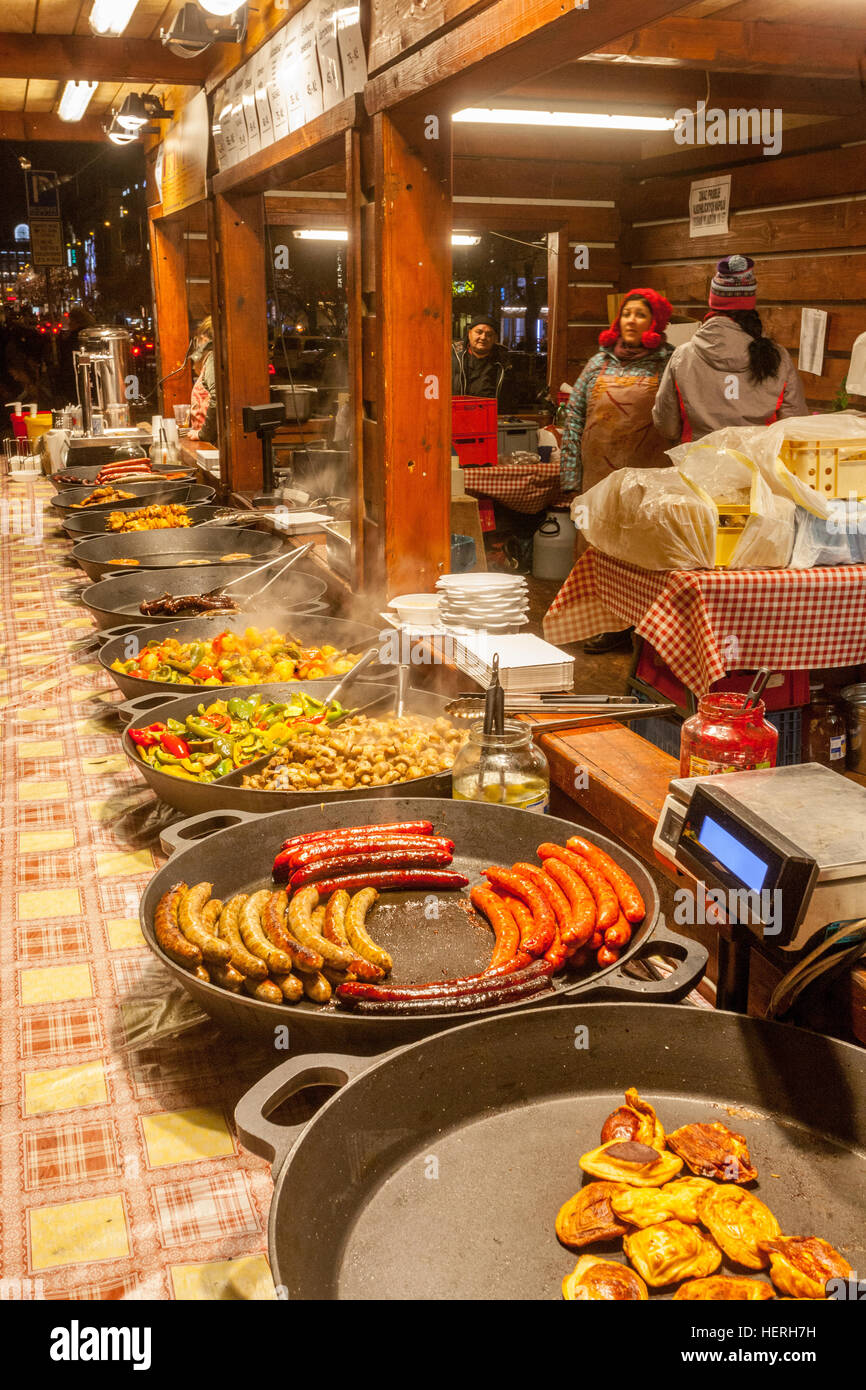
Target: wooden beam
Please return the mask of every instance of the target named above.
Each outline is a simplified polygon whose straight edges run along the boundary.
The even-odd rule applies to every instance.
[[[226,462],[223,478],[230,490],[252,490],[262,486],[262,457],[259,437],[243,432],[242,413],[243,406],[269,403],[268,372],[268,339],[265,264],[265,236],[263,200],[259,194],[226,193],[215,196],[215,239],[217,251],[216,320],[215,330],[220,337],[217,354],[219,435],[221,452]]]
[[[402,105],[414,105],[418,111],[438,111],[441,115],[468,105],[477,105],[490,97],[551,68],[560,67],[563,53],[575,58],[597,49],[634,30],[634,0],[611,0],[579,10],[565,5],[564,0],[499,0],[493,5],[371,79],[365,90],[366,109],[372,114]],[[651,22],[686,7],[679,0],[641,0],[642,17]]]
[[[663,142],[657,139],[643,143],[644,156],[631,169],[633,176],[643,179],[664,175],[679,175],[687,171],[695,171],[695,177],[743,164],[753,163],[760,154],[760,147],[742,144],[736,145],[676,146],[672,135]],[[770,170],[774,162],[792,154],[815,150],[832,149],[863,137],[863,130],[853,127],[849,119],[839,119],[800,126],[783,132],[782,148],[779,155],[761,162]]]
[[[548,234],[548,389],[554,401],[560,385],[567,375],[568,351],[568,290],[569,270],[571,266],[568,225],[566,224]]]
[[[234,190],[260,193],[284,186],[318,170],[326,169],[344,157],[344,132],[357,126],[362,108],[360,94],[355,94],[303,126],[238,164],[216,174],[213,179],[213,192],[224,193]]]
[[[199,86],[203,84],[213,64],[213,53],[210,49],[198,56],[187,59],[175,55],[158,40],[100,37],[89,35],[8,33],[0,33],[0,79],[27,79],[157,83]]]
[[[189,341],[186,274],[186,247],[183,224],[177,220],[165,220],[151,216],[150,221],[151,260],[158,362],[160,379],[166,378],[162,390],[162,414],[172,417],[174,405],[189,403],[192,383],[189,364],[177,373],[184,361]]]
[[[425,139],[424,122],[381,114],[374,119],[376,234],[377,398],[378,443],[384,480],[385,579],[389,596],[403,592],[432,591],[439,576],[450,568],[450,491],[451,225],[451,124],[443,114],[436,139]]]
[[[54,113],[35,113],[19,111],[0,111],[0,141],[90,142],[104,144],[106,140],[101,118],[93,115],[84,117],[81,121],[72,123],[63,121]]]
[[[362,286],[362,208],[360,135],[357,130],[346,130],[345,135],[345,161],[344,180],[347,196],[345,206],[345,225],[348,235],[346,289],[348,317],[348,334],[350,405],[352,424],[352,452],[350,462],[352,485],[350,489],[351,559],[351,585],[356,594],[363,590],[366,570],[365,549],[364,461],[363,442],[363,372],[362,349],[364,313]]]
[[[808,25],[783,24],[758,21],[741,22],[703,18],[669,17],[631,32],[595,51],[591,56],[607,55],[650,64],[675,62],[717,71],[765,73],[802,78],[819,78],[834,81],[844,76],[859,82],[866,51],[866,29],[843,29],[821,24],[821,12],[816,10],[816,22]],[[796,90],[790,93],[792,103],[796,101]]]

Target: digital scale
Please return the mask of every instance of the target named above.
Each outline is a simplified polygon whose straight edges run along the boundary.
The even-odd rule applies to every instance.
[[[722,908],[722,918],[732,929],[730,940],[720,936],[719,989],[726,1002],[719,1007],[741,1007],[748,987],[748,955],[749,933],[786,953],[802,952],[830,927],[844,920],[866,918],[866,788],[821,765],[809,763],[778,768],[672,780],[653,838],[655,852],[706,889],[711,902]]]

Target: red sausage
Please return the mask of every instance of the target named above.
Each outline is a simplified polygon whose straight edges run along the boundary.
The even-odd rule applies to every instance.
[[[324,830],[291,837],[282,843],[281,849],[285,850],[321,839],[371,832],[380,834],[388,832],[397,834],[422,835],[433,834],[433,823],[424,819],[402,823],[388,823]]]
[[[543,955],[553,942],[556,925],[555,918],[546,898],[531,880],[516,872],[493,866],[484,870],[484,875],[493,886],[502,889],[523,901],[532,912],[536,930],[530,938],[521,941],[521,947],[536,956]]]
[[[487,973],[441,981],[434,981],[418,986],[400,986],[371,984],[353,981],[342,983],[337,990],[337,997],[348,1004],[355,1000],[390,1001],[443,998],[469,993],[485,992],[489,989],[498,989],[505,978],[518,984],[524,979],[548,975],[547,962],[534,961],[519,955],[498,969],[496,975]]]
[[[352,1006],[356,1013],[366,1015],[387,1015],[412,1016],[430,1013],[453,1013],[495,1007],[501,1004],[509,1004],[551,989],[550,976],[553,968],[545,961],[542,973],[537,976],[512,983],[508,980],[499,983],[497,987],[465,993],[452,994],[438,998],[426,997],[391,1001],[379,1000],[373,1001],[359,1000]]]
[[[553,857],[560,859],[576,871],[588,886],[596,902],[597,914],[597,926],[603,930],[615,923],[619,912],[619,904],[615,893],[605,877],[583,857],[555,844],[546,843],[538,847],[537,853],[544,860]]]
[[[476,885],[471,889],[470,898],[472,903],[488,920],[494,932],[495,944],[490,963],[490,969],[494,969],[510,960],[517,954],[520,943],[520,930],[506,902],[487,885]]]
[[[571,906],[571,918],[572,928],[569,939],[569,946],[574,947],[583,945],[595,929],[596,919],[596,904],[591,892],[578,873],[567,864],[555,857],[549,857],[544,862],[544,874],[549,876],[563,888]]]
[[[625,871],[604,851],[584,838],[576,835],[567,841],[567,847],[586,858],[608,881],[616,894],[626,919],[633,924],[639,922],[646,916],[646,908],[642,897],[635,883]]]
[[[566,961],[567,948],[561,937],[560,932],[558,927],[556,927],[553,942],[544,955],[543,959],[553,966],[554,974],[563,969]]]
[[[608,948],[620,951],[629,943],[632,933],[631,925],[621,911],[615,925],[606,929],[604,935],[605,944]]]
[[[576,930],[573,920],[572,908],[568,898],[559,885],[555,882],[539,867],[530,863],[519,862],[513,866],[514,870],[532,881],[546,898],[556,918],[558,932],[566,946],[572,942]]]
[[[355,873],[319,881],[317,885],[321,895],[326,895],[341,889],[352,892],[365,887],[374,887],[378,889],[410,890],[418,888],[440,889],[447,890],[461,888],[468,884],[468,878],[457,871],[416,868],[418,869],[384,870]]]
[[[454,841],[443,837],[397,835],[393,833],[382,835],[365,832],[361,834],[354,834],[333,842],[329,840],[318,841],[287,851],[278,857],[298,869],[319,861],[341,854],[361,850],[371,852],[380,852],[392,849],[399,851],[414,849],[430,852],[435,849],[447,850],[453,853]]]
[[[358,852],[320,859],[293,873],[290,882],[293,891],[309,883],[337,874],[352,873],[367,869],[374,870],[389,870],[448,867],[454,857],[449,850],[437,849],[430,852],[422,852],[418,850],[401,851],[391,850],[377,853]]]

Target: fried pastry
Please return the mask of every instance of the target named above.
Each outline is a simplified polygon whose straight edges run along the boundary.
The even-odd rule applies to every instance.
[[[822,1300],[826,1298],[826,1284],[833,1278],[847,1279],[853,1272],[848,1262],[826,1241],[818,1237],[779,1237],[760,1242],[760,1250],[770,1258],[770,1276],[777,1289],[795,1299]]]
[[[745,1277],[715,1276],[689,1281],[681,1285],[674,1295],[674,1300],[732,1301],[765,1301],[775,1298],[773,1287],[765,1281]]]
[[[682,1160],[673,1154],[661,1151],[637,1142],[614,1140],[584,1154],[579,1160],[581,1168],[593,1177],[643,1187],[658,1187],[672,1179],[682,1169]]]
[[[675,1179],[660,1188],[639,1190],[627,1187],[618,1187],[610,1202],[615,1219],[618,1217],[635,1226],[642,1228],[674,1219],[690,1224],[699,1223],[698,1203],[707,1191],[716,1187],[710,1180],[696,1177]]]
[[[625,1104],[611,1113],[606,1120],[601,1132],[601,1143],[605,1144],[616,1139],[636,1141],[663,1151],[665,1145],[665,1132],[652,1106],[640,1098],[635,1088],[629,1088],[625,1094]]]
[[[586,1254],[579,1259],[573,1271],[563,1279],[562,1288],[563,1298],[567,1301],[593,1300],[598,1301],[646,1301],[649,1297],[646,1285],[640,1276],[626,1266],[612,1261],[603,1261]]]
[[[623,1242],[626,1255],[649,1286],[659,1287],[690,1278],[702,1278],[715,1272],[721,1263],[722,1254],[712,1237],[701,1232],[697,1226],[673,1220],[633,1232],[625,1237]]]
[[[718,1122],[708,1124],[697,1123],[685,1126],[667,1134],[667,1145],[681,1157],[692,1172],[698,1175],[724,1182],[747,1183],[754,1181],[758,1175],[752,1164],[745,1138]]]
[[[614,1239],[626,1233],[628,1226],[616,1218],[611,1210],[611,1199],[614,1194],[626,1190],[618,1184],[610,1182],[592,1182],[584,1187],[561,1207],[556,1219],[556,1233],[559,1240],[569,1248],[579,1248],[596,1242]]]
[[[769,1263],[769,1256],[759,1248],[760,1242],[770,1240],[782,1233],[779,1224],[770,1209],[751,1192],[743,1188],[727,1184],[713,1187],[703,1195],[698,1203],[698,1219],[710,1232],[727,1257],[736,1263],[751,1269],[766,1269]]]

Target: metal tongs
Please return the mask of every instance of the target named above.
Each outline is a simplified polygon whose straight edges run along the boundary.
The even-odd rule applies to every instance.
[[[754,679],[745,699],[744,709],[749,710],[757,705],[773,673],[770,668],[760,668],[756,673]]]
[[[233,586],[251,578],[274,566],[278,566],[273,575],[257,589],[237,596],[241,602],[246,603],[262,594],[276,579],[284,575],[290,568],[313,548],[314,542],[310,542],[293,550],[287,557],[281,554],[266,561],[252,570],[208,591],[209,595],[220,595]]]

